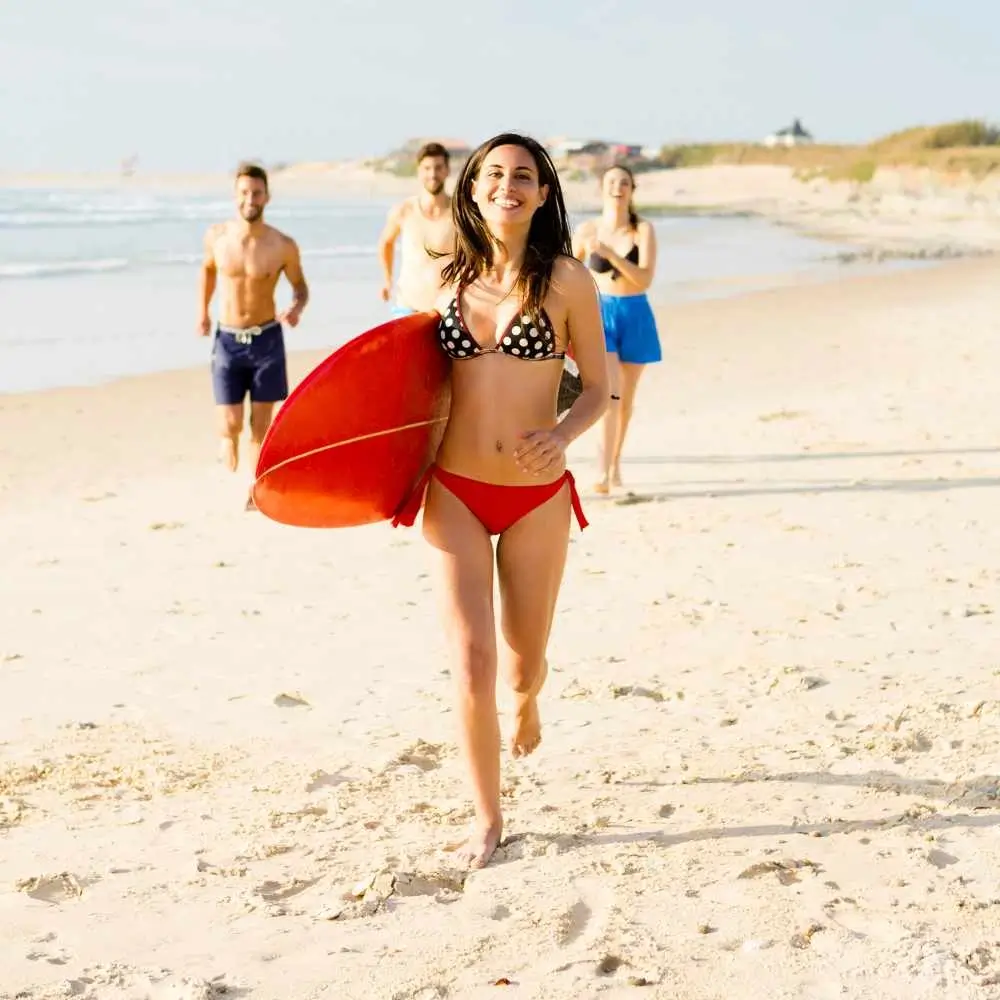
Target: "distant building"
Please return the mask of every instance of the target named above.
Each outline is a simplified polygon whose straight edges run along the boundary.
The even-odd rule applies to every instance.
[[[548,139],[544,144],[553,160],[558,167],[589,172],[598,172],[619,161],[656,158],[659,150],[637,144],[617,142],[598,139],[586,139],[567,137]]]
[[[763,141],[765,146],[769,147],[782,146],[788,147],[811,143],[814,141],[812,136],[802,125],[797,117],[790,126],[779,130],[767,136]]]
[[[558,162],[581,156],[598,157],[606,155],[611,147],[609,143],[603,140],[564,138],[548,140],[545,145],[551,157]]]
[[[553,159],[558,161],[579,153],[590,144],[591,140],[567,137],[559,137],[545,140],[543,144]]]
[[[621,159],[635,159],[642,156],[643,146],[634,144],[615,143],[610,145],[609,150],[614,157]]]

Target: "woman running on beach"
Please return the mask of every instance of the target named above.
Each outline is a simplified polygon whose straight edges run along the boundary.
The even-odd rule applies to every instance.
[[[599,460],[601,476],[594,488],[598,493],[608,493],[611,487],[622,485],[620,465],[622,451],[633,408],[637,386],[645,365],[660,361],[662,357],[656,322],[646,292],[653,280],[656,262],[656,239],[652,225],[638,216],[633,206],[634,176],[626,166],[613,166],[604,173],[602,180],[603,208],[599,218],[582,222],[577,228],[573,240],[573,254],[592,270],[599,290],[609,370],[611,403],[604,417]]]
[[[496,702],[497,648],[494,609],[494,552],[491,536],[498,535],[495,563],[500,595],[505,675],[515,694],[515,719],[510,751],[515,758],[530,754],[541,742],[538,696],[547,674],[546,649],[567,552],[571,507],[582,529],[586,523],[565,457],[566,447],[599,419],[608,404],[609,388],[598,295],[588,271],[572,256],[570,232],[558,176],[545,150],[532,138],[505,132],[480,145],[464,165],[453,196],[454,247],[443,273],[445,288],[437,302],[439,346],[452,359],[450,417],[434,464],[393,522],[412,525],[426,490],[422,533],[440,555],[442,593],[447,625],[455,656],[461,747],[471,773],[476,825],[458,857],[469,867],[484,867],[501,841],[500,742]],[[571,345],[583,387],[568,413],[557,423],[557,398],[566,350]]]

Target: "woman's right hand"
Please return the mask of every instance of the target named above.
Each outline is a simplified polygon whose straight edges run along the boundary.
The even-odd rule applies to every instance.
[[[604,257],[607,259],[610,252],[610,249],[599,237],[595,229],[586,236],[585,247],[587,254],[596,254]]]
[[[537,476],[541,475],[554,467],[559,468],[564,461],[567,443],[557,428],[549,430],[537,430],[525,432],[522,436],[522,443],[515,448],[513,455],[515,462],[521,470]]]

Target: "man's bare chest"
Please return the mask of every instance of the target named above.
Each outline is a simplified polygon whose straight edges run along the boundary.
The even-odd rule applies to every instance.
[[[282,268],[282,258],[278,249],[268,244],[259,244],[249,241],[245,243],[233,240],[221,240],[216,246],[215,251],[217,267],[225,275],[232,278],[243,278],[258,281],[276,280]]]

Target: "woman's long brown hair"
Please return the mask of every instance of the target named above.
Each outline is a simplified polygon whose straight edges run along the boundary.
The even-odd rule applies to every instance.
[[[502,133],[481,144],[467,160],[458,179],[452,201],[452,213],[455,232],[454,247],[450,260],[441,273],[445,284],[468,285],[493,267],[495,249],[498,242],[489,229],[472,197],[472,186],[487,155],[496,147],[514,145],[526,149],[535,161],[540,186],[548,186],[548,196],[532,217],[524,258],[517,281],[521,307],[535,324],[539,322],[542,305],[549,288],[554,264],[560,255],[572,256],[570,228],[557,172],[546,151],[535,139],[516,133]]]

